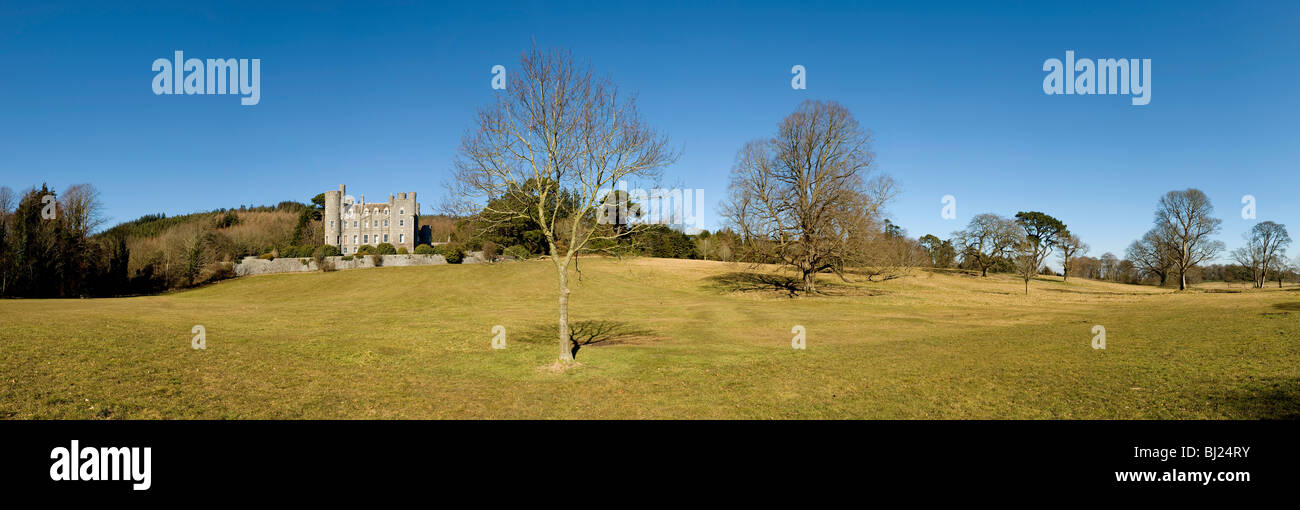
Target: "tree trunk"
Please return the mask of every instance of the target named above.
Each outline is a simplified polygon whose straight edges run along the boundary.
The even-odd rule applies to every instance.
[[[1185,272],[1180,272],[1179,279],[1179,291],[1182,291],[1186,289],[1186,279]]]
[[[1063,283],[1068,283],[1068,272],[1069,272],[1068,268],[1063,268]]]
[[[1025,295],[1029,295],[1029,284],[1030,278],[1026,277],[1024,280],[1025,291]]]
[[[568,306],[570,290],[567,286],[567,261],[562,263],[556,259],[556,265],[558,273],[558,286],[559,294],[558,298],[559,310],[558,329],[559,351],[559,361],[564,362],[572,362],[574,358],[568,318]]]
[[[802,276],[804,292],[808,294],[815,292],[815,286],[816,272],[805,270]]]
[[[988,267],[986,266],[981,266],[981,276],[983,277],[987,277],[987,271]]]

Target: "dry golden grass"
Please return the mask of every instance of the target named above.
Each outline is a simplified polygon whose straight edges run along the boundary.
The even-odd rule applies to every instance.
[[[1300,293],[1297,287],[1236,292],[1186,292],[1092,281],[1036,279],[1027,298],[1020,281],[1010,275],[974,276],[925,272],[890,281],[842,283],[830,276],[821,279],[827,295],[792,297],[778,285],[787,274],[735,264],[663,259],[583,259],[573,282],[572,318],[592,340],[578,352],[579,366],[554,371],[555,279],[550,262],[388,268],[245,278],[169,295],[117,299],[0,301],[0,416],[12,418],[1132,418],[1300,418]],[[207,350],[190,349],[191,329],[196,323],[207,327]],[[799,324],[807,330],[807,350],[791,349],[791,328]],[[508,349],[490,349],[495,324],[508,329]],[[1092,349],[1093,326],[1106,327],[1107,349]]]

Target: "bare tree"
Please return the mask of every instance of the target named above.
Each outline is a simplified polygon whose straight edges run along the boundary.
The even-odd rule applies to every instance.
[[[8,214],[12,213],[17,203],[18,198],[12,189],[7,186],[0,187],[0,218],[7,217]]]
[[[1018,226],[1012,220],[992,214],[986,213],[974,216],[965,230],[953,232],[953,240],[957,250],[966,260],[973,261],[980,270],[982,276],[987,276],[988,269],[999,261],[1013,256],[1020,243]]]
[[[1126,258],[1134,263],[1135,268],[1144,273],[1154,275],[1159,278],[1159,285],[1164,286],[1171,270],[1174,265],[1174,255],[1171,247],[1167,242],[1167,236],[1162,236],[1155,228],[1145,234],[1142,238],[1132,243],[1127,249]]]
[[[745,255],[750,261],[773,259],[800,272],[803,292],[816,292],[816,274],[829,269],[846,280],[844,268],[865,263],[866,248],[883,206],[895,193],[893,181],[883,175],[870,179],[874,156],[870,151],[870,137],[846,108],[836,102],[810,101],[802,102],[797,110],[782,121],[774,138],[749,142],[741,149],[731,176],[729,200],[723,205],[723,214],[741,233],[749,250]]]
[[[1174,265],[1179,275],[1179,291],[1186,289],[1188,271],[1204,262],[1211,260],[1221,252],[1224,246],[1222,242],[1210,238],[1220,231],[1221,220],[1213,217],[1213,207],[1208,197],[1202,191],[1193,188],[1185,190],[1169,192],[1161,198],[1155,215],[1156,231],[1165,237],[1164,241],[1171,247]]]
[[[99,199],[99,193],[91,184],[76,184],[68,187],[59,200],[59,211],[63,217],[66,225],[79,236],[85,236],[95,232],[104,222],[102,211],[102,204]]]
[[[1251,271],[1254,286],[1261,289],[1267,280],[1270,272],[1279,271],[1285,266],[1278,261],[1284,261],[1286,248],[1292,241],[1284,225],[1270,221],[1258,222],[1250,231],[1242,235],[1246,240],[1246,245],[1231,252],[1237,262]]]
[[[0,189],[0,296],[7,296],[8,285],[14,270],[14,257],[10,250],[10,218],[18,202],[18,198],[11,188],[3,185]]]
[[[1119,260],[1113,253],[1107,252],[1100,257],[1101,269],[1102,273],[1101,275],[1103,279],[1112,281],[1116,280],[1117,272],[1118,272]]]
[[[1084,243],[1075,235],[1067,233],[1060,241],[1063,281],[1068,282],[1068,277],[1077,257],[1085,255],[1090,249],[1088,245]]]
[[[1279,288],[1282,288],[1285,280],[1291,277],[1292,272],[1296,270],[1287,258],[1283,257],[1277,257],[1270,264],[1269,273],[1273,279],[1277,281]]]
[[[508,88],[493,105],[479,110],[475,129],[465,135],[455,163],[455,177],[450,186],[453,203],[448,207],[495,223],[528,218],[540,225],[557,272],[559,316],[558,321],[559,361],[572,362],[578,347],[570,331],[568,308],[571,291],[568,284],[570,266],[592,239],[612,239],[632,233],[637,225],[616,229],[605,223],[599,212],[609,191],[620,182],[631,178],[656,179],[663,168],[675,160],[677,155],[667,148],[667,138],[648,127],[639,113],[633,96],[622,95],[609,78],[596,77],[587,65],[577,65],[568,52],[544,52],[535,47],[524,54]]]

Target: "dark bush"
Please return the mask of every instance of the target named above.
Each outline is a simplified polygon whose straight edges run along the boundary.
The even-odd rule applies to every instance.
[[[462,262],[464,258],[464,251],[460,244],[456,243],[451,243],[434,248],[437,254],[441,255],[446,259],[448,263],[454,264],[458,264]]]
[[[219,216],[214,226],[218,229],[228,228],[239,224],[240,220],[234,211],[228,211],[223,215]]]
[[[337,256],[341,254],[338,247],[330,245],[324,245],[316,248],[313,252],[313,256],[316,256],[316,254],[320,254],[320,256],[325,257]]]
[[[504,250],[503,255],[512,257],[517,260],[527,260],[531,255],[526,248],[520,245],[514,245]]]

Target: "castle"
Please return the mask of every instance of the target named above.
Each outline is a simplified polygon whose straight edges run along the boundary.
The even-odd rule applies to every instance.
[[[355,254],[360,247],[365,245],[376,246],[382,243],[388,243],[399,249],[404,247],[411,253],[419,242],[418,227],[419,204],[416,200],[416,193],[399,193],[395,196],[390,194],[387,203],[366,203],[363,194],[358,201],[346,194],[346,185],[340,185],[338,191],[325,191],[324,244],[335,246],[345,255]]]

